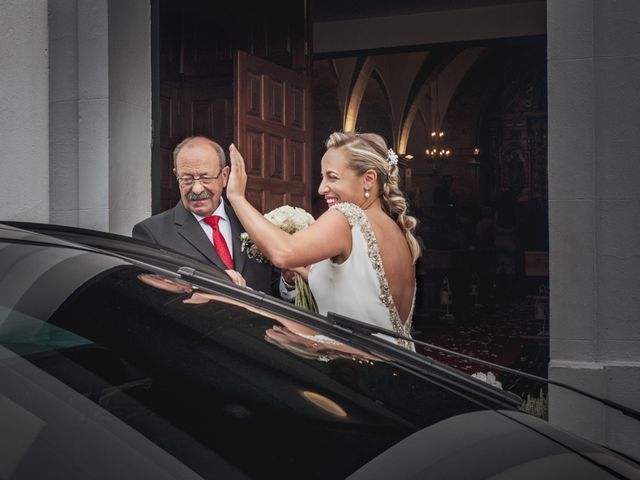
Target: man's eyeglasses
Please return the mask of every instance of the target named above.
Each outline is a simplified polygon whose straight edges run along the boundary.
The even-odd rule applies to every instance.
[[[211,183],[219,178],[224,168],[222,168],[217,175],[213,176],[196,176],[196,177],[189,175],[182,176],[176,177],[179,183],[184,186],[191,186],[197,181],[204,185],[212,184]]]

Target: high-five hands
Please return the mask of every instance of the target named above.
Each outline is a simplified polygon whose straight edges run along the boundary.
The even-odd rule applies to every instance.
[[[233,202],[234,199],[244,197],[247,183],[247,177],[244,160],[242,156],[233,143],[231,144],[229,150],[231,165],[231,169],[228,180],[226,190],[226,194],[229,201]]]

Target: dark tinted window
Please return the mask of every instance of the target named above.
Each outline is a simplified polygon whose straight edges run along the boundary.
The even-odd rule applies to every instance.
[[[95,412],[109,412],[203,477],[245,475],[255,478],[342,478],[410,434],[447,417],[478,409],[475,405],[372,354],[360,351],[307,331],[276,312],[249,305],[243,301],[196,289],[179,281],[164,278],[125,263],[91,254],[74,255],[72,250],[56,248],[58,260],[42,271],[23,275],[21,292],[0,293],[1,314],[6,322],[0,324],[0,344],[56,378],[101,408]],[[3,283],[16,272],[7,268],[0,270]],[[19,401],[14,391],[1,386],[5,395]],[[46,306],[33,307],[44,298]]]

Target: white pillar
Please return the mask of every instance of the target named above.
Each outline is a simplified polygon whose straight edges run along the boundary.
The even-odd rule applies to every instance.
[[[640,106],[640,4],[637,0],[548,0],[547,5],[549,121],[549,197],[551,326],[550,377],[640,410],[640,257],[640,124],[638,117]],[[572,431],[630,454],[640,456],[640,423],[614,411],[554,388],[550,396],[550,420]]]
[[[78,71],[78,225],[82,227],[103,230],[109,230],[109,108],[110,96],[109,75],[108,0],[82,0],[77,2]]]
[[[45,222],[49,221],[48,105],[47,0],[26,0],[20,1],[0,0],[0,219]]]
[[[50,193],[50,221],[54,224],[77,226],[79,205],[78,198],[78,69],[77,0],[49,0],[49,77]]]
[[[149,215],[151,210],[151,56],[150,3],[115,0],[50,0],[51,102],[51,222],[55,223],[129,234],[134,223]]]
[[[151,146],[152,142],[151,121],[151,23],[150,1],[109,0],[109,89],[110,93],[109,114],[109,208],[110,212],[109,231],[130,236],[134,224],[151,214]]]
[[[49,0],[50,26],[50,105],[51,223],[103,230],[109,230],[109,180],[108,123],[109,101],[108,66],[108,0]]]

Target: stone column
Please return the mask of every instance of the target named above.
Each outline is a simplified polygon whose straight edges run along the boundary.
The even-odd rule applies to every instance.
[[[128,0],[109,0],[109,89],[110,93],[109,114],[109,211],[109,231],[129,235],[134,224],[151,214],[151,19],[150,2],[132,2]]]
[[[108,120],[109,98],[108,69],[108,23],[107,0],[49,0],[50,88],[50,105],[51,223],[62,224],[108,231],[109,222],[108,199],[109,135]]]
[[[49,84],[50,186],[50,223],[74,226],[78,226],[78,71],[77,0],[49,0]]]
[[[49,0],[51,34],[49,41],[51,52],[50,68],[51,74],[50,90],[51,172],[51,222],[55,223],[129,234],[134,223],[151,212],[151,58],[150,3],[115,0]]]
[[[0,147],[0,219],[45,222],[49,221],[48,103],[47,0],[26,0],[20,1],[0,0]]]
[[[77,2],[78,71],[78,225],[82,227],[108,231],[109,227],[109,114],[110,88],[108,76],[109,67],[108,0],[82,0]]]
[[[549,0],[547,4],[549,123],[549,197],[551,325],[550,377],[640,410],[640,210],[640,57],[640,3],[635,0]],[[634,455],[640,455],[640,423],[613,410],[553,387],[550,393],[550,421],[595,441]]]

